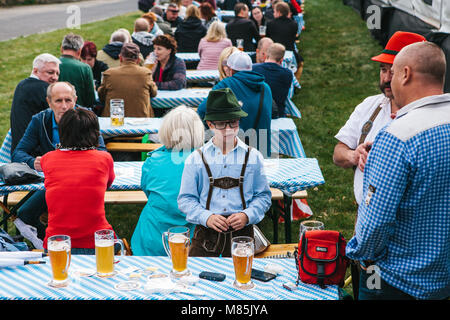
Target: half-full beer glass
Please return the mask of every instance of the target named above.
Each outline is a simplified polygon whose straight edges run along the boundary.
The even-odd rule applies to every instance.
[[[254,240],[250,237],[241,236],[232,238],[232,245],[231,249],[235,273],[235,280],[233,284],[235,288],[247,290],[253,288],[254,284],[251,280],[251,273],[252,265],[254,254]]]
[[[172,270],[170,274],[172,277],[177,278],[191,274],[187,267],[187,263],[189,251],[190,239],[190,230],[186,227],[179,226],[170,228],[167,232],[162,233],[162,242],[165,250],[168,256],[171,257],[172,263]]]
[[[114,126],[123,126],[124,124],[124,100],[122,99],[111,99],[110,102],[110,113],[111,125]]]
[[[49,283],[50,286],[59,288],[60,287],[65,287],[69,284],[68,270],[70,265],[71,259],[71,241],[70,236],[64,235],[56,235],[48,238],[47,243],[47,248],[52,270],[52,279]]]
[[[114,262],[114,244],[119,243],[121,247],[121,255],[124,256],[124,246],[122,240],[118,239],[114,239],[114,230],[105,229],[103,230],[99,230],[95,232],[95,251],[96,259],[97,275],[100,277],[111,277],[115,275],[114,264],[119,261]]]

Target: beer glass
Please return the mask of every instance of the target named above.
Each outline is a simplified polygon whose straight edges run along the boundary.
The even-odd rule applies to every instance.
[[[50,286],[58,288],[67,286],[69,282],[68,271],[70,265],[71,259],[71,240],[70,236],[64,235],[56,235],[48,238],[47,243],[47,248],[52,270],[52,279],[49,283]]]
[[[235,280],[233,284],[235,288],[244,290],[251,289],[255,286],[251,279],[251,273],[252,265],[254,254],[254,240],[250,237],[241,236],[232,238],[232,245],[231,249],[235,274]]]
[[[146,67],[151,70],[153,70],[154,67],[157,62],[156,56],[154,52],[151,52],[147,57],[145,60],[144,65]]]
[[[162,242],[165,250],[167,254],[172,260],[172,269],[170,275],[175,278],[179,278],[190,274],[187,264],[189,250],[190,240],[190,231],[188,227],[178,226],[167,229],[169,230],[162,234]]]
[[[114,230],[105,229],[103,230],[99,230],[95,232],[95,249],[96,261],[97,275],[100,277],[111,277],[115,275],[114,266],[115,262],[116,263],[120,261],[114,261],[114,244],[119,243],[121,247],[121,256],[125,255],[124,254],[124,246],[122,240],[118,239],[114,239]]]
[[[122,99],[111,99],[110,102],[110,113],[111,125],[114,126],[123,126],[124,124],[124,100]]]
[[[266,33],[266,27],[265,25],[261,25],[260,27],[259,25],[259,33],[261,37],[265,37]]]
[[[309,220],[305,221],[302,221],[300,225],[300,229],[299,240],[301,240],[302,236],[305,231],[318,230],[324,230],[324,226],[323,222],[318,221],[314,220]]]
[[[244,51],[244,40],[242,39],[236,39],[236,46],[240,51]]]

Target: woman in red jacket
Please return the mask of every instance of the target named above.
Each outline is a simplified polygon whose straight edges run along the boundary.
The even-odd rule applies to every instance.
[[[44,241],[44,248],[46,248],[48,237],[61,234],[71,236],[72,254],[95,254],[95,247],[94,232],[101,229],[112,229],[105,216],[104,201],[105,192],[115,179],[113,159],[108,152],[96,150],[100,133],[98,119],[94,113],[84,108],[75,108],[65,112],[60,121],[59,125],[60,145],[58,149],[44,155],[41,160],[41,166],[45,176],[46,200],[48,208],[48,224]]]

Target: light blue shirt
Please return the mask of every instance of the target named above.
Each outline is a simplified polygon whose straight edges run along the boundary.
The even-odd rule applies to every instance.
[[[209,178],[205,167],[200,155],[196,150],[186,160],[182,178],[180,192],[178,196],[178,208],[186,214],[186,220],[191,223],[206,226],[206,222],[212,213],[227,216],[239,212],[244,212],[247,216],[250,224],[255,224],[261,221],[271,205],[271,191],[264,171],[262,154],[253,147],[250,152],[244,178],[244,196],[247,208],[243,209],[239,188],[223,189],[214,187],[209,210],[205,210],[209,189]],[[227,176],[234,178],[239,178],[248,146],[237,137],[237,146],[225,155],[221,154],[221,149],[213,144],[212,139],[201,148],[205,159],[211,170],[213,178],[219,178]]]

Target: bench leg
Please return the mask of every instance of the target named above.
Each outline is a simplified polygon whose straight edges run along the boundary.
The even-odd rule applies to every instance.
[[[292,202],[292,198],[290,196],[286,195],[284,197],[284,211],[285,231],[285,243],[291,243],[291,219],[290,210]]]

